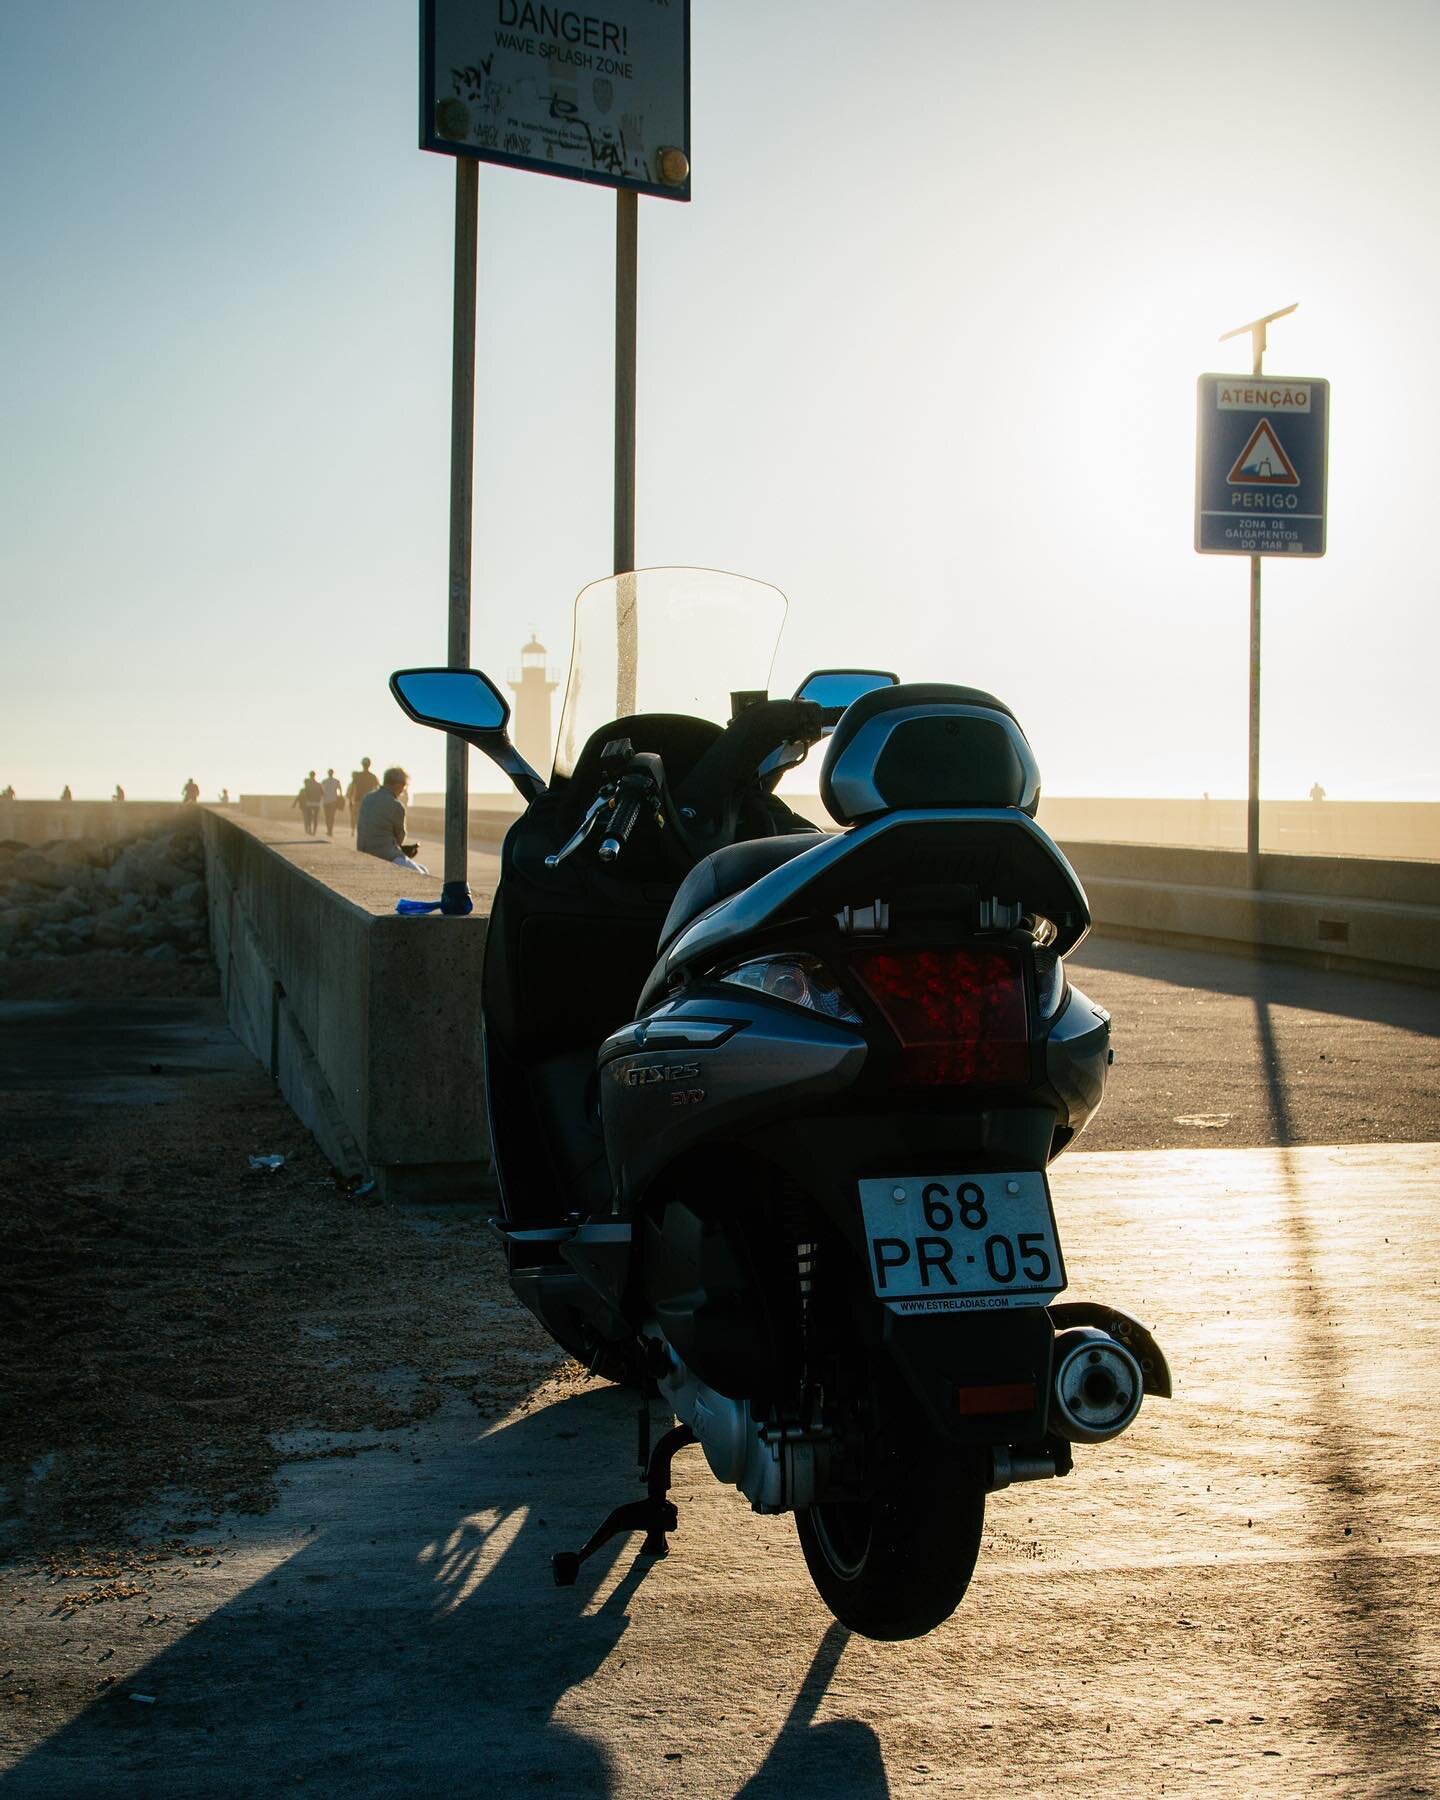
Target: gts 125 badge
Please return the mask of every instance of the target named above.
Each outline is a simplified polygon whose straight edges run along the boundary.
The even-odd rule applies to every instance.
[[[623,1085],[634,1088],[693,1081],[701,1074],[698,1062],[689,1061],[627,1066],[619,1075]]]

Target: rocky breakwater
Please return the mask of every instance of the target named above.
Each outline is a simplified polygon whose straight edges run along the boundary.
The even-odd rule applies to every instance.
[[[0,964],[54,961],[95,952],[139,958],[158,964],[208,963],[209,956],[202,838],[198,818],[176,829],[158,829],[115,841],[80,838],[27,846],[10,841],[0,843]]]

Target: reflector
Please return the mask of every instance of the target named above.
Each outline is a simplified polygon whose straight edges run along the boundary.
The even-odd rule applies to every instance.
[[[1013,946],[976,946],[877,952],[857,957],[852,967],[902,1045],[899,1075],[901,1082],[928,1085],[1024,1086],[1027,1078],[1028,1028],[1021,952]]]
[[[1012,1413],[1033,1410],[1036,1398],[1036,1386],[1033,1380],[1019,1382],[982,1385],[964,1385],[956,1387],[956,1411],[963,1416]]]

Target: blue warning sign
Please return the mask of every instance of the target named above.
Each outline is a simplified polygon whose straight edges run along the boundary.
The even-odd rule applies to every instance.
[[[1329,383],[1320,379],[1204,374],[1198,380],[1195,549],[1214,554],[1320,556],[1325,553]]]

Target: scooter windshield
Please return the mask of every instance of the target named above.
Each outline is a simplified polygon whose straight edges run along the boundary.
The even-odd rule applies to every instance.
[[[684,714],[724,725],[731,717],[733,692],[766,690],[788,602],[778,589],[757,580],[706,569],[664,567],[628,572],[588,585],[576,599],[572,655],[554,766],[556,777],[569,777],[589,737],[612,720],[640,713]]]

